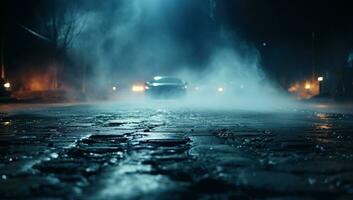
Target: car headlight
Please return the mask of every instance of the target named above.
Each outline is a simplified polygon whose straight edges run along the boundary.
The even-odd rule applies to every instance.
[[[133,85],[131,90],[134,92],[143,92],[145,89],[145,87],[141,85]]]

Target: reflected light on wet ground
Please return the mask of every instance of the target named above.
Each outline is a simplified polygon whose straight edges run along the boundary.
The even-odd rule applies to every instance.
[[[4,121],[0,123],[2,124],[2,125],[6,127],[7,126],[11,126],[11,121]]]
[[[319,112],[316,116],[321,119],[327,119],[327,114],[320,113]]]
[[[36,197],[45,199],[57,194],[68,199],[129,199],[143,199],[147,197],[163,199],[161,195],[165,194],[166,200],[171,195],[183,200],[182,194],[190,195],[186,199],[211,199],[213,193],[223,199],[244,199],[244,197],[262,198],[263,196],[280,199],[300,195],[316,199],[328,197],[344,197],[352,194],[353,180],[349,177],[352,173],[353,159],[352,143],[353,115],[306,110],[287,112],[256,112],[252,111],[178,108],[170,108],[165,105],[147,107],[115,104],[94,104],[77,106],[49,107],[44,109],[19,111],[4,114],[0,131],[11,134],[0,134],[0,162],[0,175],[5,175],[6,180],[0,181],[0,197],[16,198]],[[11,127],[5,127],[5,122],[10,122]],[[29,166],[23,171],[24,164]]]
[[[329,105],[325,104],[317,104],[313,106],[316,108],[325,108],[326,109],[330,107]]]
[[[319,125],[315,126],[318,128],[316,129],[322,129],[327,130],[331,129],[331,126],[330,126],[326,124],[322,124],[324,125]]]

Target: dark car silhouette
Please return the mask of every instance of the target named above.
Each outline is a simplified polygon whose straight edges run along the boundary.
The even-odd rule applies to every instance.
[[[148,97],[157,98],[176,98],[185,96],[187,87],[187,83],[182,81],[178,78],[174,77],[160,76],[156,76],[150,81],[145,83],[145,93]]]

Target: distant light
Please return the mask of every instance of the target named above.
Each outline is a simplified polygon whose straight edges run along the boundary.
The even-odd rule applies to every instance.
[[[140,85],[133,85],[132,87],[132,91],[135,92],[143,92],[145,88],[144,86]]]
[[[5,88],[10,88],[11,86],[12,85],[8,82],[7,81],[4,85]]]
[[[188,88],[186,84],[184,87],[184,89],[187,89]]]
[[[112,89],[114,91],[118,90],[117,89],[117,87],[113,86]]]
[[[320,82],[324,80],[324,78],[322,77],[318,77],[318,81]]]
[[[223,87],[219,87],[218,90],[218,92],[223,92],[224,90],[224,88]]]
[[[147,86],[145,86],[145,90],[151,89]]]
[[[305,85],[305,89],[308,90],[312,87],[311,86],[310,83],[306,83]]]

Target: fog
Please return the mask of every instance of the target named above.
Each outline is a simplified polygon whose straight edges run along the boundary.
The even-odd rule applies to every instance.
[[[261,67],[261,55],[250,41],[246,41],[233,30],[227,30],[217,19],[217,0],[208,1],[198,0],[193,1],[185,0],[122,0],[120,1],[101,1],[98,6],[97,1],[82,1],[84,11],[82,23],[86,23],[74,45],[75,52],[85,60],[87,66],[85,87],[89,89],[91,97],[108,94],[108,98],[124,100],[134,98],[139,103],[147,101],[142,95],[131,94],[130,88],[133,83],[143,83],[158,75],[173,76],[179,77],[188,84],[187,98],[177,99],[178,105],[200,106],[222,108],[267,109],[288,107],[290,101],[272,81],[267,78]],[[109,92],[114,85],[118,88],[117,94]],[[221,92],[216,90],[221,87],[225,90]],[[154,103],[149,100],[149,105]]]

